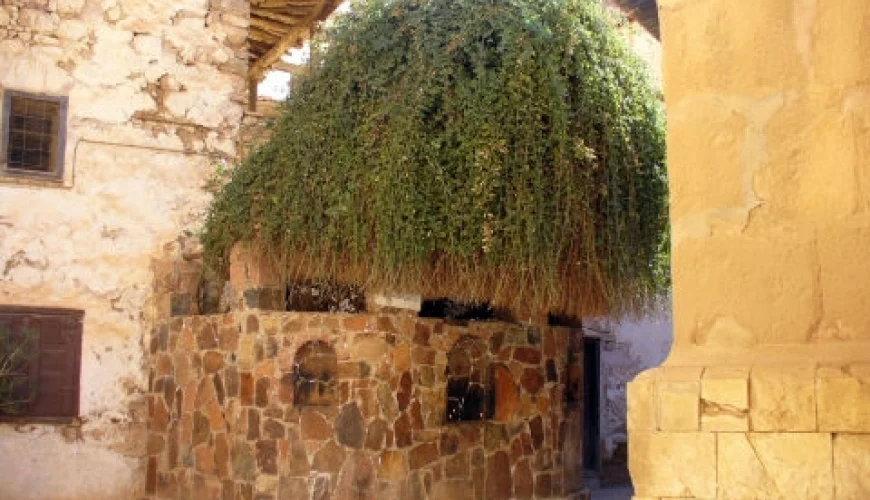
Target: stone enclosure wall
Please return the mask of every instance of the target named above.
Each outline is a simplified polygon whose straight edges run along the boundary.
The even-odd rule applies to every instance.
[[[580,487],[579,461],[572,451],[580,449],[578,414],[567,409],[565,391],[571,367],[566,367],[569,341],[582,333],[562,328],[528,327],[491,322],[473,322],[465,326],[403,314],[338,314],[270,312],[251,310],[218,315],[174,318],[156,328],[150,340],[149,415],[147,492],[150,498],[239,499],[451,499],[566,498]],[[482,421],[446,422],[448,402],[461,378],[486,389],[484,400],[492,401]]]
[[[59,183],[18,180],[0,176],[0,300],[1,304],[61,307],[85,310],[79,420],[72,426],[33,424],[0,426],[0,498],[29,499],[134,499],[144,492],[146,420],[143,344],[153,307],[151,259],[197,253],[183,233],[196,230],[208,198],[202,188],[214,170],[213,162],[236,157],[238,130],[246,98],[246,41],[248,22],[248,1],[236,0],[0,0],[0,89],[69,97],[64,177]]]

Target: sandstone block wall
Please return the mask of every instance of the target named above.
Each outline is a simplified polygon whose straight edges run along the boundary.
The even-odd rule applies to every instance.
[[[402,314],[336,314],[267,312],[253,310],[222,315],[175,318],[157,327],[150,340],[149,413],[147,492],[150,498],[239,499],[450,499],[565,498],[580,487],[579,459],[572,451],[580,449],[579,412],[573,412],[564,404],[569,341],[582,333],[562,328],[529,328],[493,322],[473,322],[466,327]],[[446,424],[448,354],[458,341],[491,368],[499,389],[493,419]],[[335,401],[326,405],[298,404],[300,387],[296,370],[304,364],[309,373],[322,374],[330,358],[306,362],[301,355],[322,350],[299,347],[319,341],[335,350]],[[330,382],[323,377],[319,397],[308,401],[323,403],[331,397]]]
[[[668,367],[645,373],[632,382],[629,393],[630,465],[636,493],[642,498],[795,498],[856,499],[866,498],[870,487],[866,457],[870,440],[870,392],[864,384],[870,379],[870,364],[854,364],[843,367],[817,367],[813,362],[795,365],[706,367],[702,368]]]
[[[870,7],[867,1],[775,0],[740,2],[725,0],[660,0],[668,124],[668,156],[671,187],[675,346],[664,367],[640,375],[628,388],[630,470],[639,498],[728,498],[849,499],[870,498],[870,462],[865,458],[870,429],[870,394],[865,383],[870,363],[870,321],[866,309],[870,294],[870,266],[866,257],[870,236],[867,177],[870,155]]]
[[[60,184],[0,178],[0,303],[67,307],[85,310],[79,423],[64,427],[46,425],[0,426],[0,498],[130,499],[144,492],[147,414],[143,394],[148,387],[144,371],[143,342],[153,308],[151,258],[197,253],[183,233],[196,230],[208,198],[201,188],[214,170],[214,163],[235,157],[237,134],[246,98],[245,84],[248,2],[238,0],[0,0],[0,88],[69,97],[64,177]]]

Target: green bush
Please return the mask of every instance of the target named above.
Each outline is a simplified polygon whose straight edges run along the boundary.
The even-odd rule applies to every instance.
[[[30,329],[17,334],[10,332],[8,328],[0,326],[0,415],[14,415],[19,413],[35,396],[36,387],[31,383],[29,365],[30,360],[34,357],[38,339],[37,334]]]
[[[326,33],[313,50],[313,69],[283,106],[270,140],[239,165],[213,202],[202,237],[210,265],[223,269],[234,242],[250,241],[276,259],[291,277],[336,279],[378,290],[397,290],[468,300],[491,300],[494,305],[569,314],[638,311],[651,302],[666,281],[666,188],[662,110],[641,62],[630,52],[597,0],[374,0],[355,4],[354,11]]]

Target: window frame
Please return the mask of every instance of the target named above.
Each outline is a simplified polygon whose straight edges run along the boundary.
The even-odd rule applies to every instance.
[[[75,323],[75,329],[73,333],[77,338],[74,344],[77,348],[74,357],[73,369],[75,380],[73,398],[71,406],[71,414],[34,416],[32,407],[18,414],[0,414],[0,423],[44,423],[67,424],[75,422],[80,416],[81,406],[80,407],[83,343],[83,329],[84,311],[75,309],[5,305],[0,305],[0,315],[11,315],[51,317],[61,319],[71,324]],[[39,357],[44,353],[42,340],[45,332],[39,331],[40,341],[37,347],[37,354],[36,369],[30,373],[31,379],[39,379],[41,367]],[[40,396],[38,394],[36,399],[29,404],[34,405]],[[68,332],[58,332],[59,336]]]
[[[0,144],[0,176],[11,178],[32,179],[62,183],[64,177],[65,155],[67,132],[68,96],[62,96],[33,93],[9,89],[3,89],[2,124],[0,128],[2,144]],[[59,104],[58,119],[56,160],[51,171],[47,172],[10,168],[8,164],[8,152],[10,132],[11,104],[13,97],[18,97],[55,103]]]

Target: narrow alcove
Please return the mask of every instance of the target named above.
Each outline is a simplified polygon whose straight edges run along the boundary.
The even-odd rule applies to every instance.
[[[469,337],[464,337],[459,339],[448,353],[446,373],[447,379],[447,404],[445,417],[447,422],[476,421],[483,420],[490,417],[492,405],[488,404],[487,391],[487,361],[484,347],[479,340]]]
[[[309,341],[302,345],[296,353],[294,367],[294,405],[299,406],[326,406],[338,404],[337,377],[337,357],[335,351],[328,343],[321,341]]]

